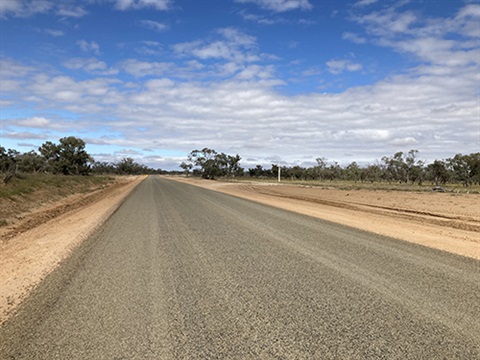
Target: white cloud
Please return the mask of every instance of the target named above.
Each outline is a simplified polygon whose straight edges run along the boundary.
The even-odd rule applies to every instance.
[[[268,66],[250,65],[240,70],[234,78],[242,81],[247,80],[253,80],[257,81],[262,80],[268,80],[279,81],[275,80],[274,71],[274,66]]]
[[[154,41],[142,41],[140,46],[136,47],[135,50],[138,54],[145,55],[160,55],[164,54],[164,51],[162,46],[163,45],[158,42]]]
[[[240,15],[244,20],[256,22],[256,23],[264,25],[272,25],[276,23],[277,22],[272,19],[268,18],[267,17],[254,14],[251,14],[241,10]]]
[[[253,3],[265,9],[276,12],[284,12],[294,10],[311,10],[313,7],[308,0],[235,0],[236,2],[241,3]]]
[[[151,29],[160,32],[164,31],[168,29],[168,25],[156,21],[150,20],[141,20],[140,23],[143,26],[149,29]]]
[[[12,15],[16,17],[28,17],[32,16],[36,14],[46,13],[54,7],[54,3],[52,1],[42,0],[2,0],[0,3],[0,17],[5,17],[8,15]]]
[[[365,26],[368,33],[373,36],[370,40],[379,45],[389,47],[401,53],[406,53],[433,66],[437,65],[451,67],[478,65],[480,61],[478,54],[480,48],[477,40],[480,36],[480,28],[477,24],[480,20],[480,5],[474,4],[469,4],[460,9],[456,15],[450,18],[422,18],[411,12],[397,12],[395,8],[355,17],[355,20],[360,24]],[[456,38],[451,35],[456,34]]]
[[[227,40],[236,46],[242,46],[248,48],[256,46],[256,39],[254,36],[248,35],[242,32],[235,28],[229,27],[227,28],[222,28],[218,30],[219,35],[220,34]]]
[[[221,58],[229,60],[232,60],[239,55],[241,55],[237,51],[233,51],[231,47],[226,43],[222,41],[216,41],[204,46],[192,49],[192,54],[201,59],[217,58]]]
[[[368,30],[374,35],[387,37],[394,36],[401,33],[413,33],[412,27],[418,19],[416,15],[412,12],[408,11],[401,13],[395,11],[395,9],[389,9],[384,11],[378,11],[365,15],[356,18],[357,22],[363,25],[366,25]]]
[[[77,70],[81,69],[91,74],[108,76],[117,74],[119,71],[114,68],[109,68],[106,63],[97,59],[93,58],[73,58],[64,62],[62,65],[67,68],[73,70]]]
[[[306,77],[313,76],[317,76],[321,74],[323,72],[317,67],[311,67],[306,69],[301,72],[302,76],[308,76]]]
[[[155,76],[164,76],[175,68],[175,66],[173,63],[163,62],[145,62],[139,61],[135,59],[128,59],[121,64],[122,69],[127,73],[136,77]]]
[[[354,5],[354,6],[359,7],[363,7],[371,5],[378,2],[378,0],[358,0]]]
[[[363,70],[363,66],[361,64],[353,62],[350,60],[331,60],[326,63],[326,64],[328,68],[328,71],[333,74],[340,74],[346,71],[352,72],[357,71]]]
[[[368,41],[365,38],[354,33],[349,32],[345,32],[341,35],[343,39],[351,41],[358,44],[364,44]]]
[[[89,42],[85,40],[81,40],[76,43],[80,48],[82,51],[87,52],[92,52],[97,55],[101,54],[100,53],[100,48],[98,44],[94,41]]]
[[[412,13],[378,12],[356,18],[357,23],[364,26],[369,38],[361,38],[407,55],[418,62],[413,66],[372,85],[355,87],[339,93],[288,95],[275,87],[282,83],[276,77],[275,66],[266,63],[267,57],[260,52],[256,38],[233,28],[219,29],[210,38],[175,45],[173,49],[186,62],[149,62],[131,58],[115,65],[116,69],[137,77],[133,83],[93,76],[88,80],[80,81],[60,72],[47,73],[47,68],[27,66],[10,59],[0,58],[2,102],[13,109],[23,109],[27,101],[29,110],[38,113],[24,118],[25,131],[6,128],[9,137],[32,139],[39,135],[36,126],[43,125],[42,130],[68,136],[72,129],[89,135],[91,142],[140,152],[147,148],[154,152],[165,150],[189,153],[193,148],[206,147],[267,163],[274,158],[293,164],[307,162],[321,156],[340,161],[349,159],[372,161],[382,156],[415,148],[427,159],[449,157],[458,152],[468,153],[478,151],[478,121],[479,47],[473,22],[478,18],[476,7],[469,4],[449,19],[426,19]],[[99,76],[111,71],[112,76],[117,71],[95,58],[67,60],[63,65],[70,70],[82,70]],[[342,59],[335,58],[325,64],[332,73],[363,70],[354,58]],[[168,164],[181,157],[151,155],[149,162]],[[61,121],[50,113],[74,113],[75,121]],[[162,51],[161,43],[145,42],[141,46]],[[92,43],[85,41],[86,51],[99,51]],[[317,75],[319,67],[313,67],[303,75]],[[7,126],[13,127],[14,120],[6,118]],[[343,38],[354,41],[355,37],[346,33]],[[344,157],[345,152],[353,155],[348,159]],[[194,82],[188,77],[194,73]],[[209,80],[202,83],[203,75]]]
[[[216,32],[222,39],[210,41],[198,40],[174,45],[173,49],[178,56],[189,56],[196,57],[203,60],[210,59],[219,59],[237,62],[252,62],[260,60],[260,57],[257,53],[257,49],[256,38],[246,34],[234,28],[222,28]]]
[[[33,67],[24,65],[9,58],[0,57],[0,80],[3,80],[7,78],[16,78],[21,79],[33,72],[35,70]]]
[[[384,155],[413,147],[419,149],[423,156],[437,158],[447,157],[457,152],[473,152],[478,145],[478,103],[476,95],[479,77],[475,69],[468,67],[454,75],[441,69],[428,72],[423,68],[364,87],[353,88],[342,93],[324,95],[315,93],[295,96],[282,95],[274,90],[274,67],[255,64],[224,63],[231,76],[225,80],[211,81],[207,84],[172,80],[165,71],[163,63],[149,63],[131,59],[119,66],[140,77],[150,73],[158,79],[137,80],[135,86],[102,78],[81,81],[65,76],[49,76],[40,72],[35,76],[27,67],[10,62],[9,69],[19,69],[10,73],[13,80],[18,78],[12,74],[29,74],[26,86],[11,89],[7,94],[19,104],[28,97],[43,114],[47,111],[45,104],[57,111],[72,111],[83,120],[63,122],[44,115],[23,119],[15,124],[25,126],[25,131],[11,129],[8,136],[25,139],[35,138],[36,133],[27,129],[43,129],[63,136],[75,129],[80,132],[96,130],[97,136],[89,136],[92,141],[102,142],[103,146],[118,146],[136,151],[147,148],[157,151],[167,149],[187,153],[195,148],[206,147],[229,153],[238,153],[245,158],[256,158],[259,163],[268,163],[267,157],[277,156],[290,164],[313,160],[319,155],[342,162],[344,153],[350,153],[358,160],[372,161]],[[173,159],[165,157],[164,165]],[[76,66],[85,66],[80,60]]]
[[[64,31],[60,30],[52,29],[44,29],[44,32],[52,36],[56,37],[60,37],[65,35]]]
[[[22,0],[14,0],[10,1],[0,1],[0,16],[2,17],[10,13],[16,14],[20,13],[23,5],[21,1]]]
[[[412,38],[427,37],[442,37],[450,33],[455,32],[467,37],[480,37],[480,28],[477,23],[480,17],[480,5],[470,4],[460,9],[456,15],[450,18],[423,18],[410,11],[399,12],[392,8],[386,10],[373,12],[369,14],[358,16],[354,18],[359,24],[365,25],[368,32],[383,39],[394,39],[401,36],[408,36]]]
[[[400,147],[409,147],[417,145],[419,141],[413,137],[405,137],[403,138],[397,138],[393,139],[390,143],[394,145],[396,145]]]
[[[81,6],[75,6],[71,4],[59,4],[57,11],[57,15],[64,17],[70,17],[79,18],[84,16],[88,14],[88,12]]]
[[[467,18],[471,17],[476,18],[480,18],[480,5],[476,4],[469,4],[459,10],[458,14],[456,16],[457,19]]]
[[[17,120],[14,125],[25,127],[39,128],[43,128],[48,125],[51,124],[51,120],[48,119],[43,117],[31,117],[33,118],[21,119]]]
[[[452,40],[447,40],[429,37],[428,37],[395,42],[394,47],[399,51],[414,54],[421,59],[430,63],[434,64],[450,66],[464,66],[472,64],[480,64],[480,59],[478,55],[478,49],[471,49],[467,50],[455,49],[458,43]]]
[[[27,90],[36,97],[38,102],[45,101],[49,101],[56,102],[62,106],[73,104],[79,104],[76,111],[82,112],[89,112],[89,105],[91,106],[90,109],[100,109],[103,105],[108,104],[110,100],[115,98],[116,91],[113,85],[119,82],[116,80],[103,78],[81,81],[77,81],[70,77],[66,76],[60,76],[50,77],[44,74],[39,74],[33,77],[32,82]],[[92,104],[87,104],[90,100]]]
[[[2,0],[0,3],[0,18],[9,15],[16,17],[30,17],[39,14],[44,14],[52,12],[61,17],[75,17],[77,18],[85,16],[88,12],[82,6],[64,2],[47,0]]]
[[[114,152],[115,155],[125,156],[125,155],[129,156],[134,155],[142,155],[142,153],[136,150],[130,149],[124,149]]]
[[[476,38],[480,38],[480,26],[478,25],[480,20],[480,4],[469,4],[462,8],[453,20],[453,27],[457,29],[459,32],[465,36]]]
[[[157,10],[169,10],[172,4],[172,0],[110,0],[115,3],[115,7],[120,10],[124,10],[133,9],[153,8]]]
[[[17,139],[27,139],[31,140],[34,139],[38,139],[43,140],[48,139],[48,135],[43,133],[41,134],[33,132],[23,132],[9,131],[3,134],[6,138]]]

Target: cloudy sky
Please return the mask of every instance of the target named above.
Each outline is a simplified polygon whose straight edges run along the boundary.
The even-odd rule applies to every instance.
[[[230,154],[241,154],[243,166],[277,163],[310,166],[319,156],[345,164],[355,161],[368,163],[399,151],[418,149],[423,160],[443,159],[458,153],[480,152],[480,1],[462,0],[54,0],[0,0],[0,68],[1,146],[27,152],[48,140],[57,142],[61,137],[73,135],[86,140],[89,153],[98,161],[116,161],[127,156],[153,167],[174,170],[191,150],[207,147]]]

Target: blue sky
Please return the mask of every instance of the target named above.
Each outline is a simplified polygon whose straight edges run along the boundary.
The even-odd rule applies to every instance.
[[[0,0],[0,65],[1,145],[24,152],[36,149],[45,141],[73,135],[87,141],[87,150],[99,161],[117,161],[127,156],[153,167],[175,170],[191,150],[207,147],[243,157],[242,166],[281,164],[311,166],[319,156],[345,165],[353,161],[368,163],[399,151],[418,149],[423,160],[443,159],[457,153],[480,152],[480,1],[455,0],[182,0]]]

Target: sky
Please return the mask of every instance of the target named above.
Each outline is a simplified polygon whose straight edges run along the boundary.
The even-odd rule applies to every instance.
[[[345,165],[354,162],[368,164],[399,151],[418,150],[421,159],[427,162],[480,151],[480,0],[36,0],[0,0],[0,146],[24,152],[35,150],[46,141],[58,142],[61,137],[75,136],[85,140],[87,151],[98,161],[115,162],[127,157],[154,168],[175,170],[192,150],[207,148],[242,157],[241,165],[247,168],[256,165],[313,166],[319,157]]]

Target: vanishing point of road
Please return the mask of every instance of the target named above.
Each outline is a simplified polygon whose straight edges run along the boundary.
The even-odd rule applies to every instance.
[[[480,359],[480,262],[263,205],[163,178],[149,177],[139,185],[110,219],[35,290],[16,315],[0,329],[0,359],[376,359]]]

